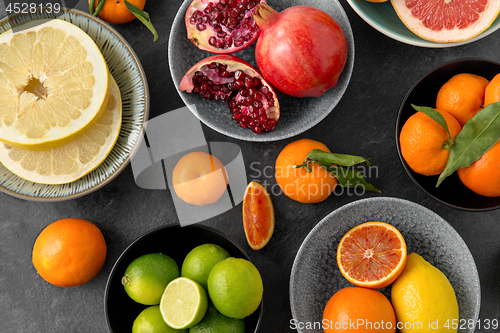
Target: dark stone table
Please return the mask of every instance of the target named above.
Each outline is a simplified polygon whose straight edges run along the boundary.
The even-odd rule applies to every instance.
[[[83,332],[108,332],[104,309],[104,296],[106,281],[114,263],[128,244],[147,231],[160,226],[179,223],[169,190],[143,190],[135,184],[130,164],[115,180],[101,189],[82,198],[64,202],[46,203],[24,201],[0,192],[0,332],[40,332],[53,333]],[[279,142],[263,143],[242,142],[222,135],[204,126],[203,131],[208,142],[220,141],[236,143],[241,148],[249,180],[268,181],[268,189],[277,186],[273,176],[268,173],[258,174],[273,165],[278,154],[285,145],[299,138],[315,139],[324,143],[333,151],[350,153],[371,157],[378,170],[378,176],[371,180],[384,191],[384,196],[408,199],[431,209],[450,223],[465,240],[476,262],[481,284],[481,319],[500,319],[500,210],[476,213],[462,211],[447,207],[431,199],[413,184],[399,161],[395,141],[395,124],[398,108],[407,91],[417,79],[434,67],[453,60],[466,57],[478,57],[499,61],[500,32],[470,44],[453,48],[429,49],[410,46],[388,38],[365,23],[343,0],[343,6],[350,20],[355,40],[354,72],[346,92],[334,111],[315,127],[296,137]],[[282,195],[272,196],[276,212],[276,230],[270,242],[263,250],[254,251],[247,245],[242,225],[241,205],[203,223],[223,231],[243,246],[262,274],[264,285],[265,310],[261,332],[290,332],[289,277],[295,255],[306,235],[328,213],[361,197],[344,195],[330,197],[320,204],[299,204]],[[50,223],[65,217],[77,217],[92,221],[102,230],[108,246],[107,260],[98,276],[85,285],[71,288],[62,288],[51,285],[38,276],[31,262],[31,251],[37,235]],[[182,0],[150,1],[145,5],[160,36],[155,44],[148,30],[138,21],[114,27],[132,46],[142,63],[149,83],[151,102],[150,118],[184,106],[171,79],[167,57],[168,38],[171,25]],[[80,0],[76,8],[87,11],[87,0]],[[0,0],[0,16],[5,16],[5,8]],[[475,332],[494,332],[481,328]]]

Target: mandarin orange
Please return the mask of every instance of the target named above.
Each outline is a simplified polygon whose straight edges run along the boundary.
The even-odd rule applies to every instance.
[[[417,112],[406,121],[401,131],[399,140],[400,140],[401,153],[408,166],[416,173],[428,176],[440,174],[445,168],[449,155],[449,151],[445,146],[448,141],[448,134],[444,128],[431,118],[423,113]],[[448,113],[442,110],[436,109],[444,117],[451,135],[453,141],[462,128],[456,119]]]
[[[228,184],[228,174],[222,162],[216,157],[204,152],[192,152],[183,156],[177,163],[173,170],[172,177],[172,182],[176,195],[187,203],[199,206],[203,206],[215,203],[225,192]]]
[[[396,329],[396,319],[394,310],[390,302],[381,292],[371,289],[355,287],[347,287],[336,292],[330,299],[324,309],[323,316],[322,327],[325,333],[372,333],[376,332],[383,333],[394,333]]]
[[[465,73],[461,73],[454,76],[441,87],[437,95],[436,104],[436,108],[442,110],[446,111],[456,118],[460,124],[462,126],[479,111],[482,107],[484,100],[486,86],[488,85],[488,80],[483,77],[477,75]]]
[[[496,103],[496,102],[500,101],[500,74],[497,74],[488,84],[485,89],[484,106],[485,107],[490,104]]]
[[[35,242],[32,255],[32,262],[40,276],[48,282],[61,287],[68,287],[77,286],[88,282],[98,274],[104,264],[107,250],[105,240],[101,232],[97,226],[90,222],[82,219],[74,218],[67,218],[56,221],[49,225],[40,233]]]
[[[302,203],[316,203],[324,201],[334,190],[338,180],[330,173],[325,170],[319,165],[315,163],[310,164],[311,171],[309,172],[304,168],[295,168],[296,165],[302,165],[309,152],[315,149],[319,149],[327,152],[331,152],[325,145],[317,141],[306,139],[300,139],[289,144],[281,151],[276,160],[275,167],[275,177],[278,184],[285,195],[292,199]]]
[[[130,22],[136,18],[136,16],[130,12],[126,6],[125,2],[122,0],[106,0],[102,9],[98,16],[101,19],[109,23],[115,24],[119,24],[126,23]],[[146,0],[126,0],[131,4],[143,10],[145,5]],[[97,7],[98,0],[95,3],[94,8]],[[95,1],[93,0],[89,0],[89,5],[91,1]]]

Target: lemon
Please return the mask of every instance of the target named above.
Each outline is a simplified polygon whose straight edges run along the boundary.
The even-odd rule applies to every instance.
[[[183,277],[179,277],[168,284],[162,296],[160,304],[160,311],[165,322],[171,327],[177,329],[181,329],[190,328],[197,324],[202,320],[206,313],[208,305],[208,299],[207,294],[201,285],[191,279]]]
[[[42,151],[32,151],[15,148],[0,142],[0,162],[12,172],[22,178],[36,183],[49,184],[62,184],[74,181],[91,172],[103,162],[112,150],[118,138],[121,126],[122,110],[120,91],[115,81],[111,77],[110,96],[104,113],[90,129],[72,141],[62,146]]]
[[[232,318],[241,319],[246,317],[253,313],[258,307],[261,302],[263,293],[263,283],[259,271],[250,261],[240,258],[229,257],[215,265],[210,272],[208,280],[208,291],[212,302],[219,312],[228,317]]]
[[[126,269],[121,281],[127,294],[136,302],[146,305],[156,305],[160,303],[164,290],[171,281],[179,277],[180,274],[178,264],[170,257],[161,253],[149,253],[141,256],[133,260]]]
[[[229,253],[226,250],[219,246],[214,244],[203,244],[196,247],[188,253],[183,262],[181,269],[181,276],[189,278],[199,283],[206,290],[208,290],[207,282],[209,274],[214,265],[223,260],[229,257]]]
[[[147,308],[142,311],[133,322],[132,333],[188,333],[188,329],[181,330],[177,330],[170,327],[165,323],[162,316],[158,305],[154,305]]]
[[[0,35],[0,141],[17,148],[28,150],[44,150],[62,145],[69,142],[87,130],[99,119],[106,107],[110,83],[106,61],[95,43],[83,30],[68,22],[57,19],[33,20],[22,26],[18,27],[19,31],[8,30]]]
[[[391,292],[391,299],[402,333],[415,333],[428,332],[438,333],[447,332],[457,332],[459,313],[455,292],[447,278],[440,270],[433,266],[416,253],[412,253],[408,255],[406,265],[402,273],[393,284]]]

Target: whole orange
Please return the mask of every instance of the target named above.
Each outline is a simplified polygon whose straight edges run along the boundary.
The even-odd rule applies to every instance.
[[[481,109],[484,101],[485,89],[488,84],[488,80],[483,77],[477,75],[465,73],[461,73],[454,76],[441,87],[438,93],[436,101],[436,108],[442,110],[446,111],[455,117],[462,126],[474,115]]]
[[[228,184],[228,177],[226,169],[220,160],[216,157],[204,152],[192,152],[183,156],[177,163],[173,170],[172,177],[172,181],[175,192],[179,198],[188,203],[194,205],[203,206],[215,203],[225,192]]]
[[[457,170],[458,175],[463,184],[478,194],[489,197],[496,197],[500,196],[500,142],[498,142],[479,159],[467,167]]]
[[[336,292],[330,299],[324,309],[322,325],[325,333],[334,333],[338,332],[347,333],[367,333],[380,332],[394,333],[396,329],[396,319],[394,310],[390,302],[382,293],[377,290],[357,287],[347,287]]]
[[[300,139],[289,144],[281,151],[276,160],[275,167],[275,178],[278,184],[285,195],[292,199],[302,203],[316,203],[324,201],[334,190],[338,180],[330,173],[325,170],[319,165],[315,163],[310,164],[311,173],[304,168],[294,168],[294,166],[303,164],[306,157],[311,150],[318,149],[328,152],[331,152],[325,145],[317,141],[306,139]]]
[[[417,112],[406,121],[401,131],[399,140],[400,140],[401,153],[408,166],[416,173],[429,176],[439,174],[445,169],[449,154],[449,150],[444,146],[448,140],[448,134],[444,128],[431,118],[423,113]],[[447,112],[437,109],[437,110],[444,117],[453,141],[462,128],[457,120]]]
[[[500,101],[500,74],[497,74],[488,84],[485,89],[484,106],[485,107],[490,104],[496,103],[496,102]]]
[[[86,220],[75,218],[65,218],[52,223],[45,228],[38,236],[34,244],[32,258],[33,264],[40,276],[48,282],[61,287],[69,287],[81,285],[89,281],[97,275],[101,269],[105,261],[106,253],[107,249],[104,237],[98,227]]]
[[[126,23],[130,22],[136,18],[135,15],[130,12],[126,6],[124,0],[106,0],[102,9],[99,14],[99,18],[107,22],[114,24],[119,24]],[[145,5],[146,0],[126,0],[131,4],[143,10]],[[94,2],[95,4],[94,8],[97,7],[98,0]],[[89,5],[91,1],[95,1],[93,0],[89,0]]]

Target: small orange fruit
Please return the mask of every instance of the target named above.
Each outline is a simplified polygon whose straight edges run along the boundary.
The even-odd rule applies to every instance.
[[[102,9],[99,14],[99,18],[107,22],[114,24],[119,24],[126,23],[130,22],[136,18],[135,15],[130,12],[126,6],[125,2],[122,0],[106,0]],[[143,10],[145,5],[146,0],[126,0],[131,4]],[[94,8],[97,7],[98,0],[94,2],[95,4]],[[95,1],[93,0],[89,0],[89,5],[91,1]]]
[[[418,111],[406,121],[401,131],[399,140],[400,140],[401,153],[408,166],[416,173],[428,176],[437,175],[444,171],[449,155],[449,151],[445,146],[448,141],[448,134],[445,129],[430,117]],[[444,117],[453,141],[462,128],[457,120],[447,112],[437,109],[437,111]]]
[[[497,74],[488,84],[485,89],[484,106],[485,107],[490,104],[496,103],[496,102],[500,101],[500,74]]]
[[[97,275],[101,269],[104,263],[107,250],[105,240],[99,228],[92,223],[83,219],[73,218],[67,218],[56,221],[49,225],[40,233],[35,242],[33,249],[32,260],[33,264],[40,276],[48,282],[61,287],[69,287],[81,285],[89,281]]]
[[[468,166],[457,170],[457,174],[464,185],[474,192],[483,196],[492,197],[496,197],[500,196],[500,141],[499,141],[479,159]]]
[[[277,158],[275,165],[275,177],[277,182],[284,194],[294,200],[304,203],[316,203],[324,201],[334,190],[338,180],[330,173],[325,170],[319,165],[315,163],[310,164],[311,172],[307,172],[306,168],[293,168],[297,165],[302,165],[309,152],[315,149],[319,149],[327,152],[331,152],[325,145],[317,141],[306,139],[300,139],[289,144],[282,150]]]
[[[407,252],[405,240],[399,231],[392,225],[382,222],[366,222],[355,227],[346,233],[340,241],[337,251],[337,262],[340,270],[344,277],[353,284],[362,287],[377,289],[382,288],[392,283],[401,273],[405,267],[407,256]]]
[[[325,333],[335,333],[339,332],[346,333],[368,333],[379,332],[394,333],[396,329],[396,319],[394,310],[390,302],[382,293],[376,290],[356,287],[347,287],[336,292],[330,299],[324,309],[322,325]]]
[[[187,203],[200,206],[203,206],[215,203],[225,192],[228,184],[228,177],[226,169],[220,160],[216,157],[204,152],[192,152],[183,156],[177,163],[173,170],[172,179],[173,186],[177,196]]]
[[[456,118],[462,127],[473,115],[475,115],[482,107],[485,94],[485,89],[488,84],[488,80],[483,77],[474,74],[462,73],[454,76],[441,87],[438,93],[436,103],[436,108],[442,110],[446,111]]]
[[[273,205],[268,191],[260,183],[254,182],[250,182],[248,185],[244,194],[243,203],[243,221],[244,229],[247,241],[251,248],[255,250],[261,249],[268,243],[272,236],[275,225],[275,218]]]

